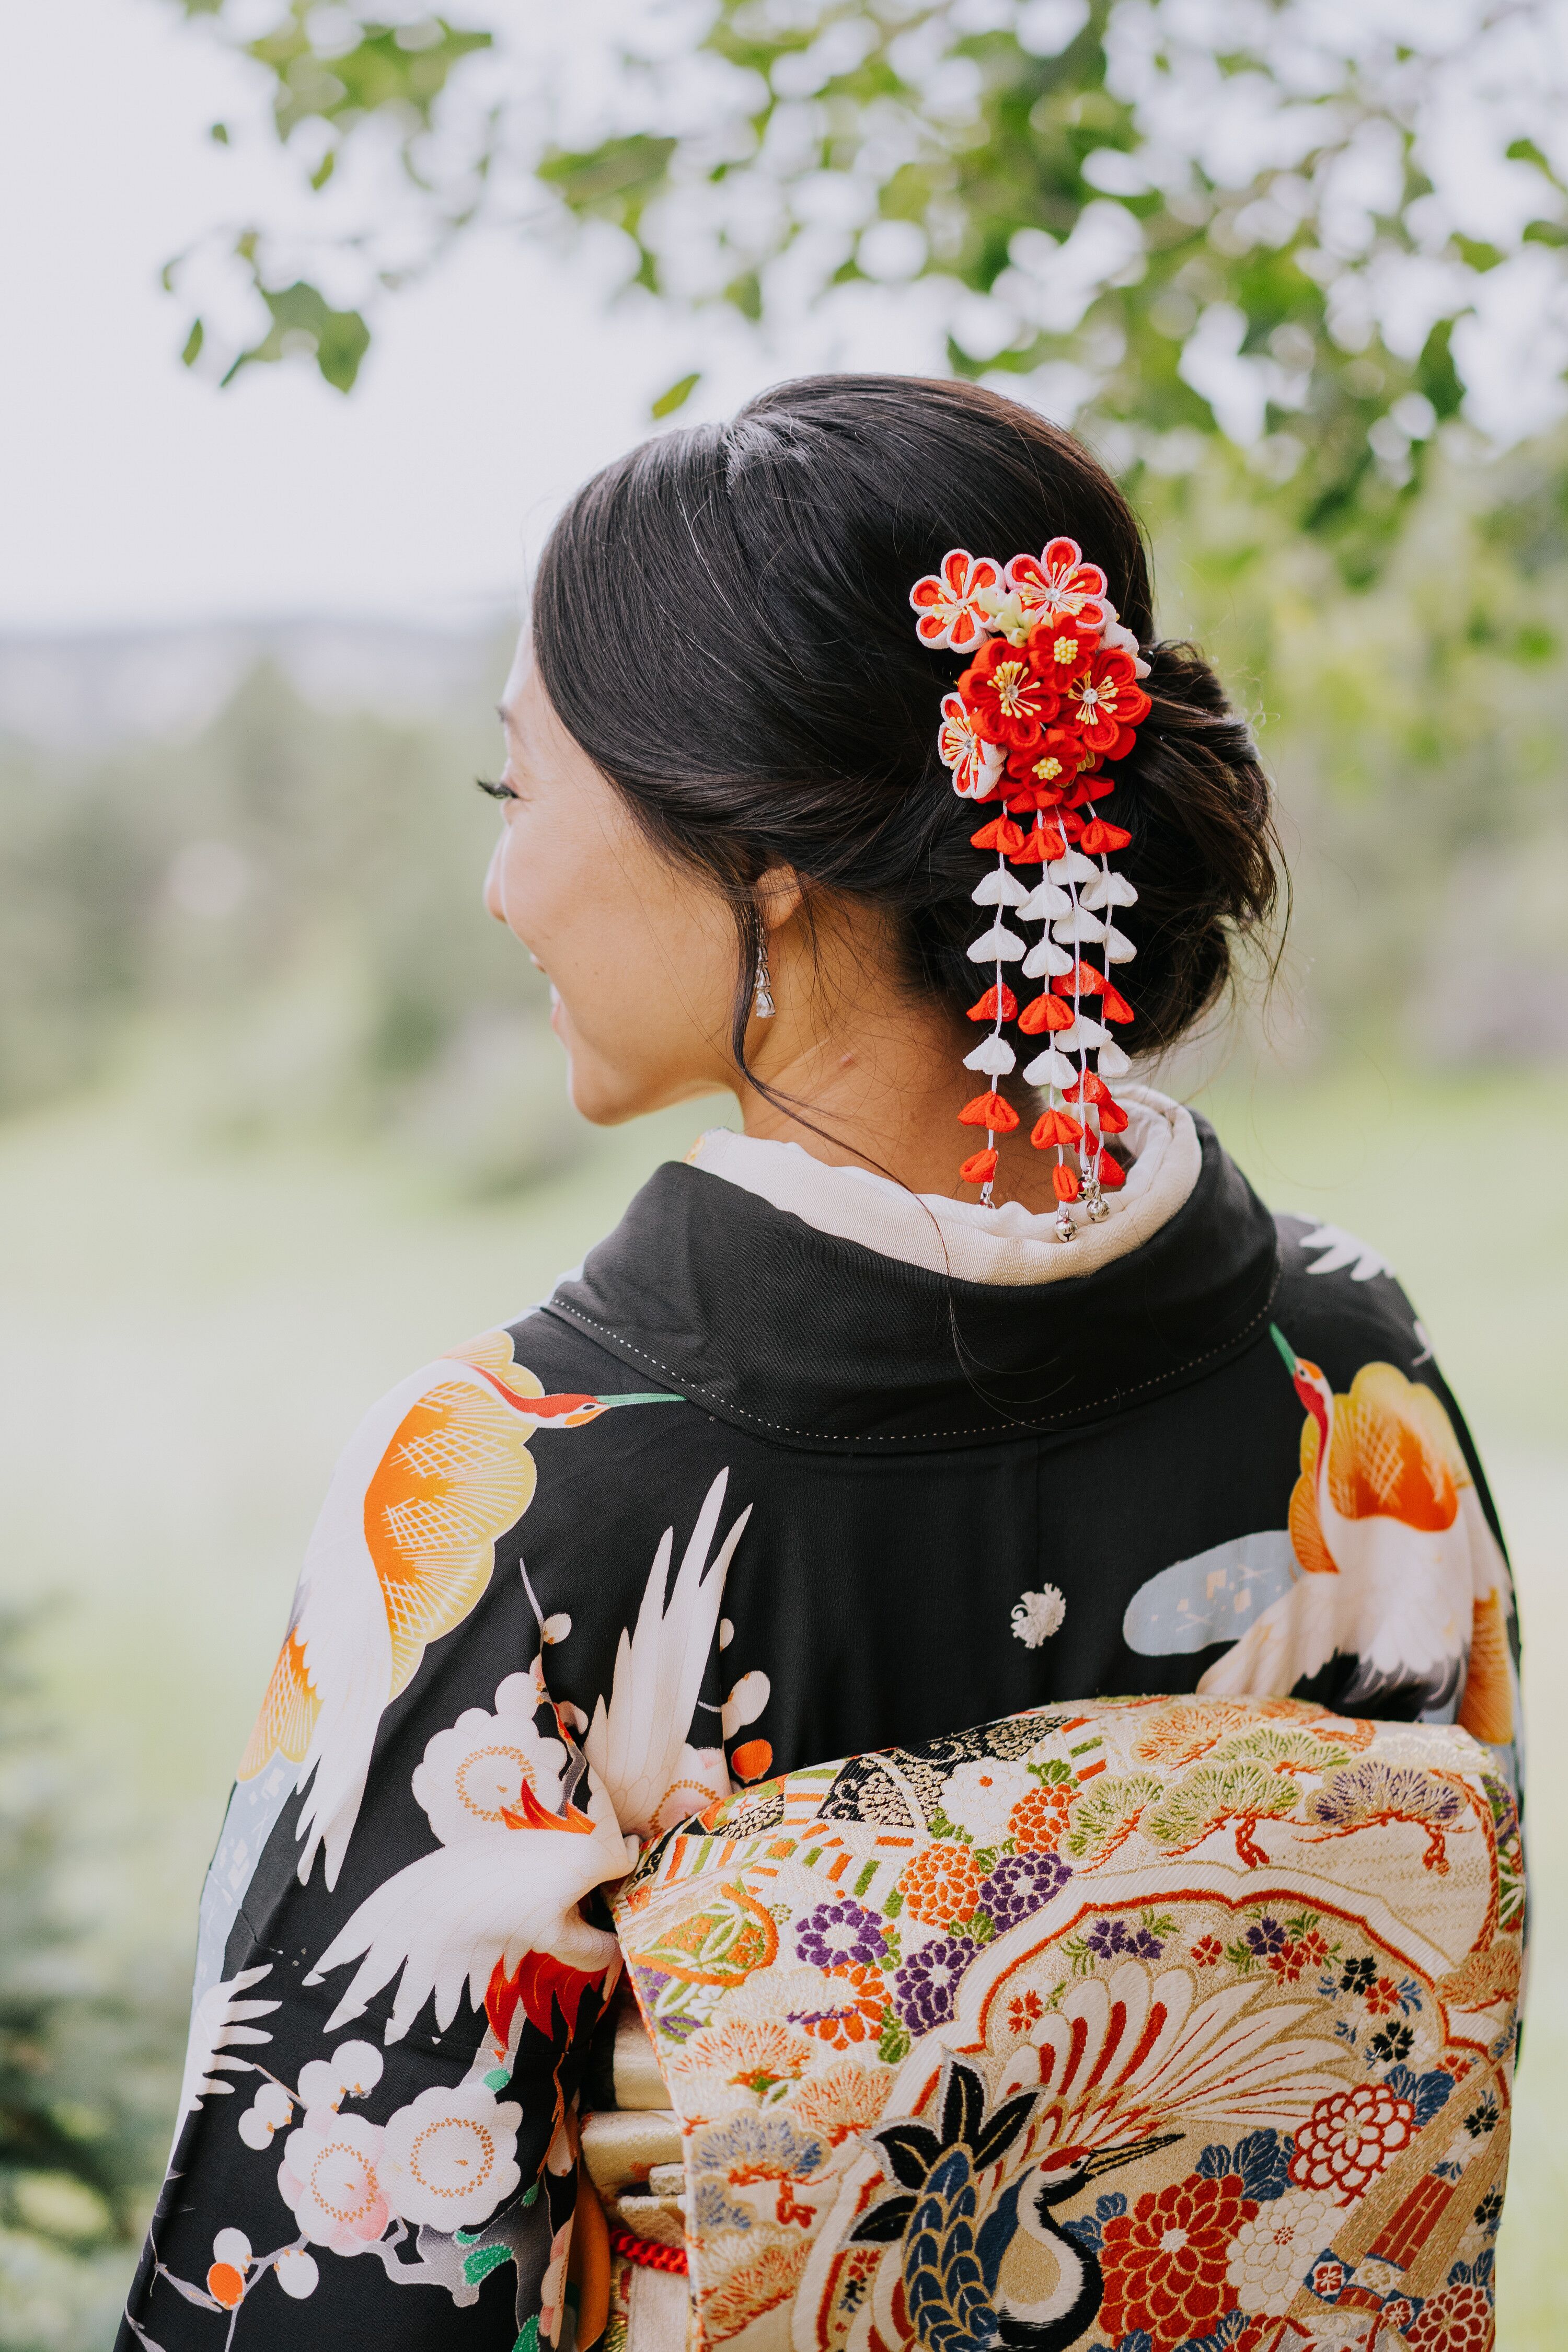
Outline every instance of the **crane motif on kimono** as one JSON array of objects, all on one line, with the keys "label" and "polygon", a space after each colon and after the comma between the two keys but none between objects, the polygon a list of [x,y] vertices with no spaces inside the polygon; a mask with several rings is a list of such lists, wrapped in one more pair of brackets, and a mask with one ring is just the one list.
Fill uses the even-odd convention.
[{"label": "crane motif on kimono", "polygon": [[1346,1394],[1336,1395],[1326,1375],[1271,1326],[1271,1334],[1308,1416],[1289,1523],[1298,1575],[1202,1678],[1199,1691],[1222,1696],[1286,1695],[1339,1657],[1355,1660],[1353,1677],[1335,1703],[1373,1710],[1384,1693],[1415,1690],[1428,1713],[1440,1718],[1463,1689],[1458,1718],[1479,1738],[1500,1743],[1512,1737],[1513,1713],[1506,1637],[1506,1570],[1441,1400],[1388,1363],[1363,1364]]}]

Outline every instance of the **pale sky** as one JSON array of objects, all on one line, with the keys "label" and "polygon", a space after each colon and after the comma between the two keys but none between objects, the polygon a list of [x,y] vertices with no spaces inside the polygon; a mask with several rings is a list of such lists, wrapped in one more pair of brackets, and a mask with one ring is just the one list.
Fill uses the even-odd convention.
[{"label": "pale sky", "polygon": [[237,66],[158,0],[12,0],[6,26],[7,121],[0,152],[0,630],[58,630],[310,612],[463,622],[516,600],[527,562],[560,499],[582,476],[647,429],[647,404],[689,364],[691,333],[670,321],[607,317],[563,267],[497,237],[474,242],[428,284],[391,302],[356,393],[345,400],[301,361],[248,371],[223,394],[180,365],[187,313],[157,285],[162,264],[210,226],[247,211],[246,163],[209,143],[207,125],[253,101]]}]

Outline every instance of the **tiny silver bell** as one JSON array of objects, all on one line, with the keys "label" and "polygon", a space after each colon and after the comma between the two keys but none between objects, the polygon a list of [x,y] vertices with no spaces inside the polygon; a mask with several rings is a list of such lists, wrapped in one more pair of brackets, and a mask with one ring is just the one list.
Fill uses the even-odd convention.
[{"label": "tiny silver bell", "polygon": [[1058,1240],[1065,1244],[1076,1237],[1076,1226],[1065,1205],[1058,1213],[1055,1221],[1054,1230]]},{"label": "tiny silver bell", "polygon": [[1088,1205],[1088,1213],[1090,1221],[1097,1223],[1104,1221],[1109,1216],[1109,1207],[1103,1198],[1098,1192],[1089,1199]]}]

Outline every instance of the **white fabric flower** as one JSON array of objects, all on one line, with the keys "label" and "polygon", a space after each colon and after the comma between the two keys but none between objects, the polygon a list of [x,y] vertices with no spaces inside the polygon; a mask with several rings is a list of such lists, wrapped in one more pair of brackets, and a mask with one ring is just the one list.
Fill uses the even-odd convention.
[{"label": "white fabric flower", "polygon": [[956,1825],[967,1831],[979,1845],[993,1845],[1005,1838],[1011,1810],[1035,1785],[1023,1762],[984,1759],[963,1763],[947,1778],[942,1797],[942,1809]]},{"label": "white fabric flower", "polygon": [[431,2087],[392,2116],[384,2130],[377,2173],[381,2190],[392,2210],[410,2222],[431,2225],[447,2233],[483,2222],[521,2179],[514,2156],[521,2107],[515,2101],[499,2102],[484,2084],[466,2084],[457,2088]]},{"label": "white fabric flower", "polygon": [[963,1066],[980,1073],[996,1076],[1010,1074],[1015,1067],[1016,1058],[1013,1047],[1000,1035],[988,1035],[976,1048],[963,1057]]},{"label": "white fabric flower", "polygon": [[299,2128],[289,2134],[279,2174],[279,2189],[306,2239],[337,2252],[352,2253],[380,2238],[389,2220],[388,2205],[377,2181],[377,2167],[384,2133],[362,2117],[324,2109],[308,2109]]},{"label": "white fabric flower", "polygon": [[1283,2316],[1302,2283],[1310,2263],[1331,2238],[1341,2214],[1332,2195],[1291,2188],[1278,2199],[1263,2204],[1255,2218],[1243,2223],[1231,2245],[1227,2274],[1247,2311],[1271,2317]]},{"label": "white fabric flower", "polygon": [[450,1846],[488,1830],[525,1828],[532,1805],[551,1814],[559,1812],[566,1749],[560,1741],[542,1736],[534,1723],[537,1696],[531,1677],[520,1674],[506,1677],[496,1691],[494,1715],[474,1707],[432,1738],[412,1777],[412,1790],[441,1843]]},{"label": "white fabric flower", "polygon": [[1058,1630],[1064,1620],[1066,1605],[1064,1596],[1055,1585],[1047,1583],[1040,1591],[1025,1591],[1010,1614],[1013,1634],[1031,1648],[1037,1647]]},{"label": "white fabric flower", "polygon": [[319,2282],[319,2268],[314,2259],[300,2248],[289,2248],[278,2257],[273,2266],[280,2287],[291,2299],[303,2300],[313,2293]]}]

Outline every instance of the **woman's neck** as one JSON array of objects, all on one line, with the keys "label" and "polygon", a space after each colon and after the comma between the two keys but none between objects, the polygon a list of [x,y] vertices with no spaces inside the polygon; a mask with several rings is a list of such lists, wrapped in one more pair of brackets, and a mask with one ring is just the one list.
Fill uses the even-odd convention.
[{"label": "woman's neck", "polygon": [[[958,1166],[984,1138],[957,1123],[965,1082],[973,1094],[989,1082],[965,1074],[961,1063],[977,1034],[933,1006],[915,1004],[889,990],[888,1004],[826,1037],[801,1035],[781,1003],[777,1022],[752,1023],[748,1057],[767,1092],[745,1084],[737,1088],[745,1134],[759,1139],[795,1142],[827,1165],[861,1165],[892,1177],[913,1192],[959,1196]],[[999,1084],[1019,1114],[1019,1128],[1003,1138],[995,1195],[1039,1213],[1056,1208],[1047,1160],[1029,1147],[1028,1133],[1037,1108],[1028,1089],[1014,1078]]]}]

